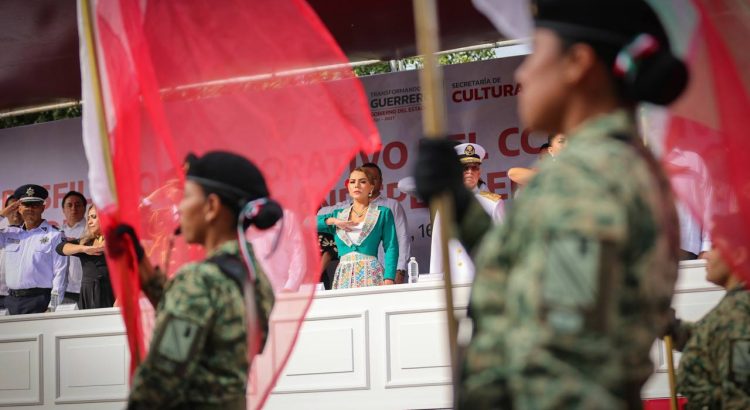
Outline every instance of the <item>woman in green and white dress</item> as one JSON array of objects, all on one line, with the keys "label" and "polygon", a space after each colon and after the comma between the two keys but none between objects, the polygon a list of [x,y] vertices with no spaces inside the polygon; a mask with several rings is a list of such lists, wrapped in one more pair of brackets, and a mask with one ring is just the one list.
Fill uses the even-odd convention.
[{"label": "woman in green and white dress", "polygon": [[[393,215],[387,207],[369,204],[374,188],[374,176],[369,173],[370,169],[360,167],[353,170],[347,182],[347,187],[352,201],[352,205],[342,209],[335,210],[330,213],[319,215],[317,221],[318,231],[333,234],[339,253],[340,261],[334,276],[333,289],[373,286],[394,283],[398,258],[398,243]],[[381,242],[385,251],[384,266],[377,260],[378,250]]]}]

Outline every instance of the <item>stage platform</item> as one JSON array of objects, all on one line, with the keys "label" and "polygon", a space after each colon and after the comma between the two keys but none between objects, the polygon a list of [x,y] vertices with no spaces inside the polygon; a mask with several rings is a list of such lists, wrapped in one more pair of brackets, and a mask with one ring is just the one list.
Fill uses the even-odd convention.
[{"label": "stage platform", "polygon": [[[321,291],[316,294],[292,356],[266,405],[266,409],[420,409],[449,408],[451,403],[444,306],[440,281],[347,290]],[[60,312],[0,318],[0,408],[47,409],[122,409],[127,396],[129,355],[122,322],[117,308],[96,310]],[[723,290],[706,282],[704,260],[682,263],[674,304],[680,317],[696,320],[716,304],[723,294]],[[641,393],[645,400],[668,397],[665,353],[662,342],[656,342],[652,353],[657,369]],[[469,284],[455,284],[454,291],[457,315],[465,315],[470,289]]]}]

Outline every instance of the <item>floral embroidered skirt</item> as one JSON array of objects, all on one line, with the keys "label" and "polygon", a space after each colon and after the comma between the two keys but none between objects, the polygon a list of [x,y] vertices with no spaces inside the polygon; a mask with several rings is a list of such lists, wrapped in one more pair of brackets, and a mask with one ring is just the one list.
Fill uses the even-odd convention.
[{"label": "floral embroidered skirt", "polygon": [[352,252],[340,257],[340,261],[334,275],[333,284],[333,289],[366,287],[382,285],[384,272],[383,267],[375,256],[366,255],[356,252]]}]

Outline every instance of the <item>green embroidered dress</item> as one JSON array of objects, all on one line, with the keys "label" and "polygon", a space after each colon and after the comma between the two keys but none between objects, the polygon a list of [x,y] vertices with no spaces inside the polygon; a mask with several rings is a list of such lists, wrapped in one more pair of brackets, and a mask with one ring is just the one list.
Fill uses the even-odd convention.
[{"label": "green embroidered dress", "polygon": [[[335,218],[346,221],[350,218],[351,207],[335,210],[330,213],[319,215],[317,221],[318,231],[334,235],[340,258],[333,281],[333,288],[349,288],[382,285],[384,279],[395,280],[398,257],[398,242],[396,234],[394,218],[391,212],[387,207],[370,204],[367,209],[364,221],[349,232],[339,229],[333,225],[326,225],[325,221],[329,218]],[[378,250],[382,241],[384,251],[384,266],[377,260]]]}]

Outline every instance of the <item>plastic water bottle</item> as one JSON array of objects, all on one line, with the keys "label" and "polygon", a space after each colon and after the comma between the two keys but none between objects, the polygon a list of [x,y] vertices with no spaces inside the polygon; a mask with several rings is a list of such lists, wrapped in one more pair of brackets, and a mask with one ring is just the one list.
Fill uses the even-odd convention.
[{"label": "plastic water bottle", "polygon": [[418,263],[415,258],[416,257],[410,257],[409,261],[407,265],[407,270],[409,279],[409,283],[416,283],[418,279],[419,272]]}]

